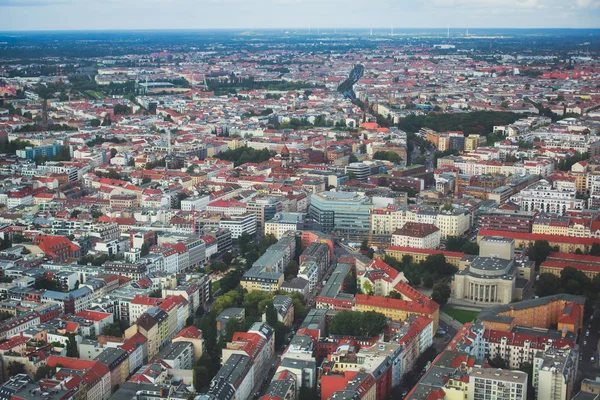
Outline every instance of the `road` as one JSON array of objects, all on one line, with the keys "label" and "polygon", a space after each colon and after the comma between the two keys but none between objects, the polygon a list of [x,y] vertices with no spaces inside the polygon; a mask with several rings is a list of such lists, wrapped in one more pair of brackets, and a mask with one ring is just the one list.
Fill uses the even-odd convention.
[{"label": "road", "polygon": [[251,398],[258,399],[264,394],[270,384],[270,383],[281,360],[281,353],[277,352],[279,353],[274,354],[268,367],[269,368],[265,367],[263,371],[259,376],[253,388]]},{"label": "road", "polygon": [[[600,368],[598,368],[598,361],[597,346],[599,337],[600,323],[597,319],[591,319],[587,317],[584,322],[581,334],[580,333],[578,343],[580,346],[580,359],[578,367],[578,374],[577,385],[578,387],[582,379],[586,378],[595,379],[600,373]],[[591,362],[591,357],[594,356],[595,358],[594,362]],[[585,335],[589,330],[589,336]]]}]

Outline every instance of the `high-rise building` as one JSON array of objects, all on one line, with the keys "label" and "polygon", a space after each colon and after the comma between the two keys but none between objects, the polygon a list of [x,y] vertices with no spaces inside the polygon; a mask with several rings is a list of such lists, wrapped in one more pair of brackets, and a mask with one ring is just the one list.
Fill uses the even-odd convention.
[{"label": "high-rise building", "polygon": [[311,196],[311,202],[309,210],[309,215],[317,221],[322,226],[323,232],[338,231],[350,233],[361,232],[367,232],[370,228],[370,215],[372,206],[368,197],[363,196],[355,192],[338,192],[326,191],[328,192],[314,193]]}]

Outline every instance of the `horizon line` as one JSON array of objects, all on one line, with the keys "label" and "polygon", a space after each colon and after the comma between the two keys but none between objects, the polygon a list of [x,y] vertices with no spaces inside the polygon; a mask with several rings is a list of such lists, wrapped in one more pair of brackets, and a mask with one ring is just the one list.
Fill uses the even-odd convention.
[{"label": "horizon line", "polygon": [[[343,27],[321,26],[306,26],[304,27],[270,27],[238,28],[234,27],[222,28],[162,28],[158,29],[150,28],[109,28],[87,29],[74,28],[72,29],[42,29],[4,30],[0,29],[0,33],[18,33],[41,32],[137,32],[141,31],[148,32],[161,32],[166,31],[170,32],[185,31],[268,31],[297,30],[310,31],[310,34],[318,35],[319,33],[311,31],[318,29],[345,30],[364,30],[369,33],[369,29],[387,31],[389,36],[390,26],[369,27],[365,26],[353,27],[349,26]],[[600,27],[476,27],[467,26],[447,27],[401,27],[393,26],[394,31],[411,30],[440,30],[445,32],[449,29],[471,30],[571,30],[575,31],[592,30],[596,30],[600,31]],[[304,32],[293,32],[296,33],[306,33]]]}]

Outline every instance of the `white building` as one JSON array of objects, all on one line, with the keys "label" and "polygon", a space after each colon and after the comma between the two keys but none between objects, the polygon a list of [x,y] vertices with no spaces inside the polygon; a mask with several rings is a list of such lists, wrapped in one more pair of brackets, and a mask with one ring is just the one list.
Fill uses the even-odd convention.
[{"label": "white building", "polygon": [[210,201],[210,196],[206,195],[202,196],[197,196],[191,197],[181,201],[181,211],[205,211]]},{"label": "white building", "polygon": [[578,360],[578,356],[577,352],[569,348],[565,349],[556,349],[550,348],[546,350],[536,353],[533,364],[533,385],[536,390],[538,399],[551,400],[567,400],[572,398],[573,386],[577,376]]},{"label": "white building", "polygon": [[[516,400],[527,400],[527,373],[519,371],[510,371],[501,369],[483,368],[473,368],[469,377],[468,400],[489,400],[493,399]],[[540,399],[547,399],[544,397],[537,397]]]},{"label": "white building", "polygon": [[265,235],[271,234],[279,240],[289,232],[294,232],[303,229],[305,214],[301,213],[278,212],[272,219],[265,222]]},{"label": "white building", "polygon": [[312,293],[318,283],[319,270],[317,262],[311,261],[304,261],[299,267],[298,278],[302,278],[306,279],[309,283],[309,293]]},{"label": "white building", "polygon": [[583,210],[586,205],[584,200],[576,198],[576,189],[573,187],[568,187],[563,184],[551,183],[547,180],[543,179],[527,187],[517,194],[513,195],[509,200],[521,206],[522,211],[540,211],[554,213],[562,215],[571,210]]},{"label": "white building", "polygon": [[256,214],[252,213],[246,213],[242,214],[234,214],[227,217],[222,218],[219,223],[219,228],[226,228],[230,230],[232,239],[236,239],[245,233],[252,236],[256,233],[257,225]]},{"label": "white building", "polygon": [[408,222],[402,228],[397,230],[392,234],[391,243],[392,246],[396,246],[427,249],[436,249],[440,247],[441,233],[439,228],[432,224],[428,224]]}]

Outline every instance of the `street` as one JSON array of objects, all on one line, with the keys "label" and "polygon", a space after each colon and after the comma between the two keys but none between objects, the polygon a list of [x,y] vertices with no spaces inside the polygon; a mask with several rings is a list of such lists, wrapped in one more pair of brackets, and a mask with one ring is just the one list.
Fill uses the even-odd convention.
[{"label": "street", "polygon": [[[578,343],[580,347],[580,355],[578,369],[578,378],[575,386],[578,387],[584,378],[595,379],[600,373],[600,368],[598,368],[598,358],[597,347],[599,335],[600,323],[597,319],[590,319],[591,317],[587,317],[584,321],[581,334],[580,333]],[[594,356],[594,362],[590,361],[592,356]],[[589,330],[589,336],[585,335]]]}]

